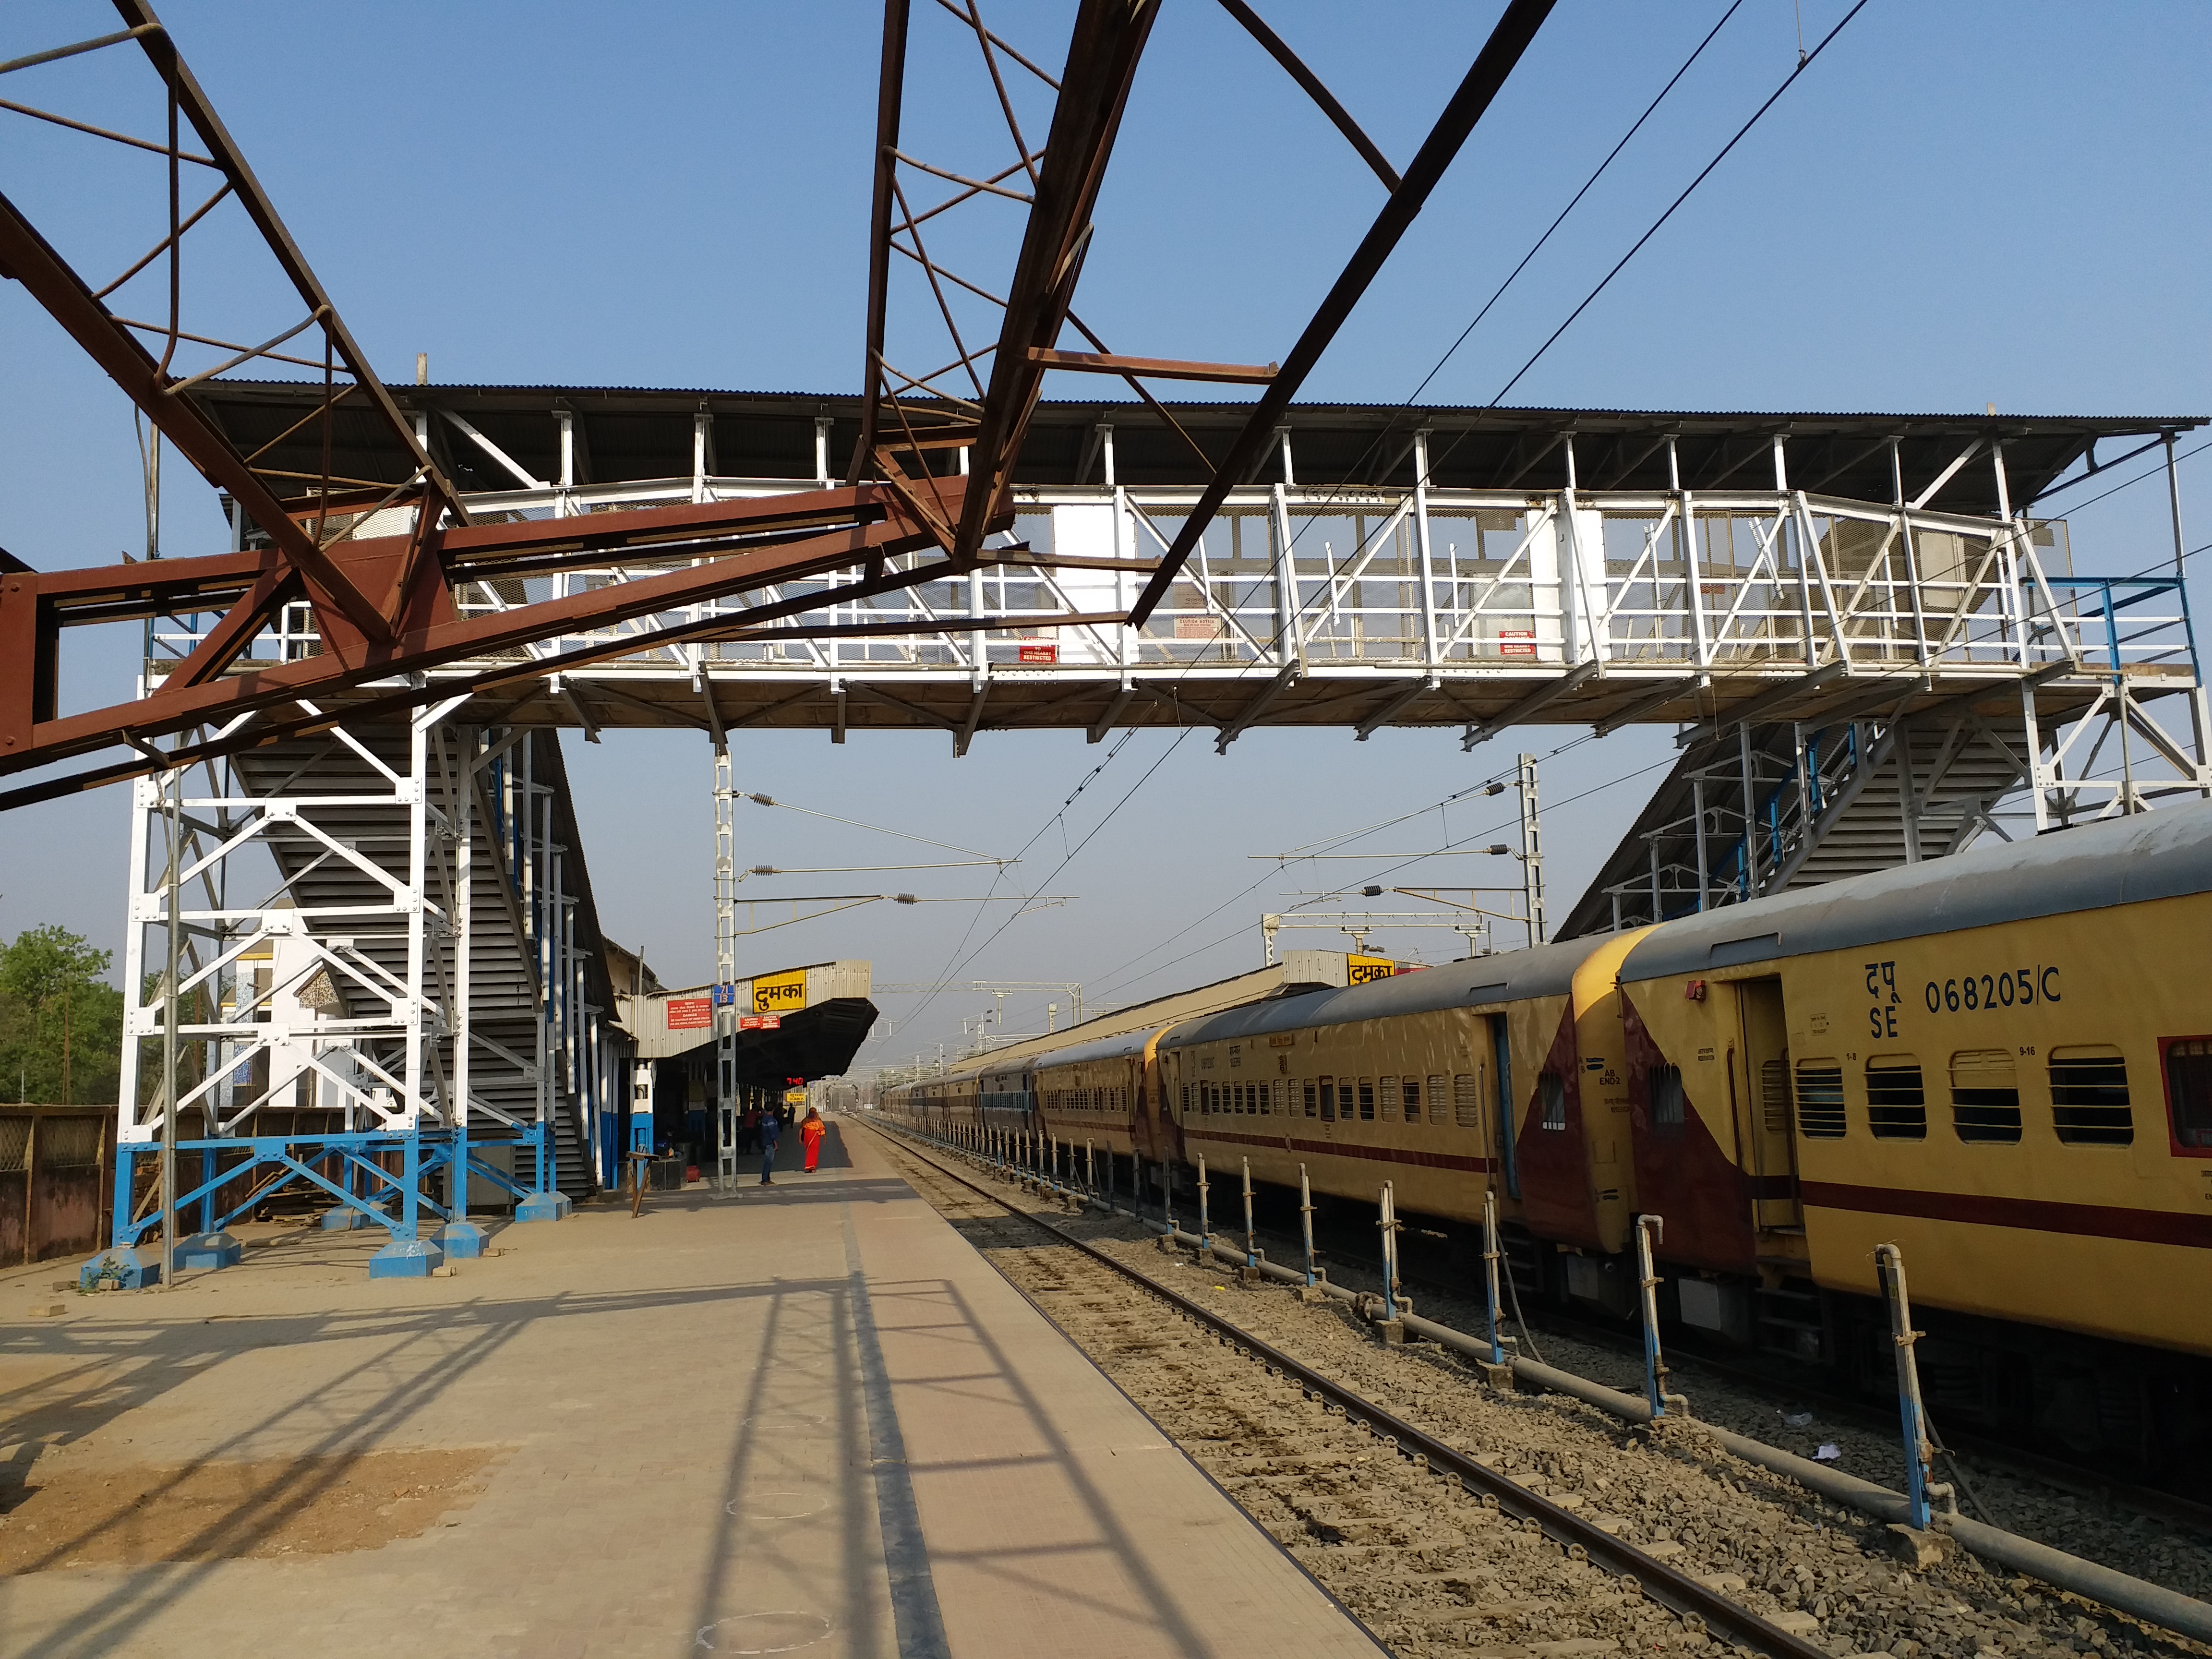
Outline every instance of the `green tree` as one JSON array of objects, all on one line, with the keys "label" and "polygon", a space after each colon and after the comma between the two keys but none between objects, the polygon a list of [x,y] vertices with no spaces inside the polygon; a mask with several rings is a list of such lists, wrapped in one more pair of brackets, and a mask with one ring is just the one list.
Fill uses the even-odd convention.
[{"label": "green tree", "polygon": [[90,947],[82,937],[54,924],[27,929],[0,948],[0,1093],[38,1103],[107,1103],[114,1101],[118,1081],[123,1000],[120,993],[99,979],[112,962],[112,953]]}]

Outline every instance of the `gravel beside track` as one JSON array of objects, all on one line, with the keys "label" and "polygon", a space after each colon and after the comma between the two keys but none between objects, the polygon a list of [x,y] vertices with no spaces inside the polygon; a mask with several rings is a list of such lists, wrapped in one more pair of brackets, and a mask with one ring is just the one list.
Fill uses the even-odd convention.
[{"label": "gravel beside track", "polygon": [[[1064,1214],[1046,1201],[978,1176],[1011,1204],[1040,1215],[1325,1375],[1833,1655],[2047,1659],[2061,1655],[2203,1655],[2212,1651],[2030,1581],[1993,1574],[1966,1554],[1922,1572],[1893,1558],[1886,1529],[1728,1455],[1686,1420],[1644,1431],[1564,1397],[1492,1394],[1456,1356],[1429,1344],[1388,1349],[1341,1304],[1307,1304],[1278,1285],[1239,1286],[1231,1271],[1160,1253],[1152,1235],[1126,1217]],[[1723,1651],[1720,1644],[1604,1572],[1411,1462],[1102,1267],[958,1184],[898,1137],[884,1136],[887,1149],[915,1185],[1299,1562],[1398,1654],[1567,1659],[1620,1650]],[[2191,1594],[2202,1547],[2096,1516],[2108,1533],[2133,1531],[2135,1540],[2112,1564]],[[1541,1334],[1547,1360],[1611,1382],[1633,1381],[1618,1353]],[[1744,1395],[1739,1419],[1700,1389],[1692,1405],[1734,1427],[1796,1448],[1776,1431],[1772,1404]],[[1472,1329],[1467,1310],[1425,1297],[1423,1313]],[[1869,1479],[1896,1479],[1869,1443],[1855,1471]],[[2058,1547],[2091,1554],[2069,1528],[2042,1534]]]},{"label": "gravel beside track", "polygon": [[[1936,1479],[1954,1480],[1958,1464],[1966,1466],[1960,1509],[1988,1523],[2201,1600],[2212,1601],[2212,1537],[2185,1524],[2066,1489],[1998,1458],[1964,1454],[1937,1462]],[[1695,1357],[1669,1353],[1673,1388],[1687,1395],[1694,1417],[1811,1460],[1824,1444],[1836,1449],[1835,1468],[1900,1492],[1906,1482],[1900,1430],[1893,1419],[1878,1425],[1859,1412],[1831,1410],[1790,1399],[1779,1385],[1740,1381],[1704,1368]],[[1539,1312],[1533,1322],[1541,1359],[1563,1370],[1642,1395],[1641,1353],[1626,1353],[1620,1346],[1548,1328]],[[1486,1306],[1479,1298],[1439,1290],[1432,1280],[1418,1286],[1413,1299],[1421,1315],[1462,1331],[1477,1332],[1486,1328]],[[1381,1291],[1379,1269],[1331,1254],[1326,1260],[1331,1279],[1353,1290]],[[1291,1252],[1275,1259],[1293,1260],[1297,1247],[1286,1239],[1261,1237],[1261,1248]],[[1624,1326],[1625,1335],[1637,1340],[1635,1326]]]}]

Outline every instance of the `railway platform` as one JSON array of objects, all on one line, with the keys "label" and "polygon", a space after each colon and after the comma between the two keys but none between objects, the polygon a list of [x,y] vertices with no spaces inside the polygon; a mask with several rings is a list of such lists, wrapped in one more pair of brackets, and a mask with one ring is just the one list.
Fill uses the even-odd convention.
[{"label": "railway platform", "polygon": [[160,1292],[58,1292],[52,1263],[0,1274],[0,1622],[10,1654],[198,1656],[270,1647],[353,1650],[406,1632],[450,1656],[607,1656],[792,1652],[825,1656],[1375,1655],[1371,1639],[884,1163],[870,1135],[834,1136],[822,1170],[722,1197],[701,1188],[648,1197],[645,1215],[593,1204],[560,1225],[495,1231],[492,1255],[439,1279],[370,1280],[354,1260],[376,1241],[295,1224],[245,1227],[246,1261]]}]

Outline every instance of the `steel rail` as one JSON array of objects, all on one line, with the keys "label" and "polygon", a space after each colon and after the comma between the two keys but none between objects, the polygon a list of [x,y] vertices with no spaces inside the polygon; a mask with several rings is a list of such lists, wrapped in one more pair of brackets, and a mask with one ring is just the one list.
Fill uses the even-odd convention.
[{"label": "steel rail", "polygon": [[[1768,1622],[1704,1584],[1493,1470],[1194,1301],[1044,1218],[1020,1207],[926,1153],[909,1148],[928,1165],[1164,1301],[1175,1310],[1344,1413],[1347,1420],[1390,1443],[1396,1449],[1495,1501],[1498,1510],[1524,1525],[1533,1522],[1573,1559],[1586,1559],[1625,1580],[1663,1607],[1727,1640],[1780,1659],[1829,1659],[1823,1650]],[[884,1125],[858,1120],[877,1133],[889,1133]]]},{"label": "steel rail", "polygon": [[[2104,1500],[2159,1519],[2212,1533],[2212,1507],[2176,1493],[2107,1477],[2093,1466],[2043,1454],[1945,1423],[1942,1425],[1942,1453],[1970,1455],[2016,1476],[2041,1481],[2076,1496]],[[1893,1404],[1856,1397],[1768,1374],[1711,1352],[1678,1334],[1668,1334],[1667,1357],[1679,1382],[1684,1370],[1700,1369],[1717,1380],[1773,1398],[1784,1398],[1815,1406],[1865,1431],[1895,1437],[1897,1416]],[[1530,1322],[1571,1339],[1593,1341],[1625,1354],[1640,1358],[1640,1340],[1632,1330],[1623,1331],[1547,1304]],[[1401,1273],[1404,1285],[1464,1298],[1466,1289],[1422,1273]],[[1263,1236],[1287,1239],[1289,1235],[1262,1229]]]}]

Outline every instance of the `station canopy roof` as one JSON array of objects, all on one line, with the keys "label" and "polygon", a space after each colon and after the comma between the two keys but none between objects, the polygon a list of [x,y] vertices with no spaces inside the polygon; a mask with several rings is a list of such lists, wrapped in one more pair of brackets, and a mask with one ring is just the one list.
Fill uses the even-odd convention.
[{"label": "station canopy roof", "polygon": [[[2019,509],[2085,466],[2103,468],[2161,436],[2205,424],[2204,417],[1631,410],[1295,404],[1286,413],[1296,482],[1305,487],[1411,487],[1414,432],[1428,431],[1431,484],[1443,488],[1549,492],[1566,483],[1565,438],[1572,435],[1577,484],[1587,491],[1659,491],[1669,488],[1668,440],[1672,438],[1681,487],[1696,492],[1772,488],[1771,441],[1784,437],[1789,484],[1812,493],[1878,502],[1893,499],[1890,442],[1898,442],[1907,495],[1926,489],[1972,441],[2002,440],[2011,503]],[[817,419],[829,420],[830,470],[841,477],[860,434],[859,396],[682,389],[420,385],[390,388],[402,410],[459,416],[537,481],[560,479],[557,412],[568,412],[578,486],[690,477],[697,413],[709,415],[710,475],[804,481],[816,477]],[[1143,405],[1129,400],[1041,403],[1017,467],[1017,483],[1059,485],[1103,482],[1099,426],[1112,425],[1115,481],[1127,486],[1198,486],[1206,480],[1190,451]],[[321,394],[319,383],[215,380],[189,393],[240,449],[313,478],[324,466],[319,422],[301,421]],[[341,404],[330,465],[338,477],[398,483],[410,469],[364,408]],[[434,450],[465,491],[505,493],[525,486],[450,422],[428,421]],[[1218,458],[1246,421],[1249,404],[1225,401],[1165,403],[1203,452]],[[1960,468],[1929,505],[1960,514],[1997,512],[1995,468],[1972,464]],[[1252,483],[1280,480],[1279,449],[1273,447]]]}]

